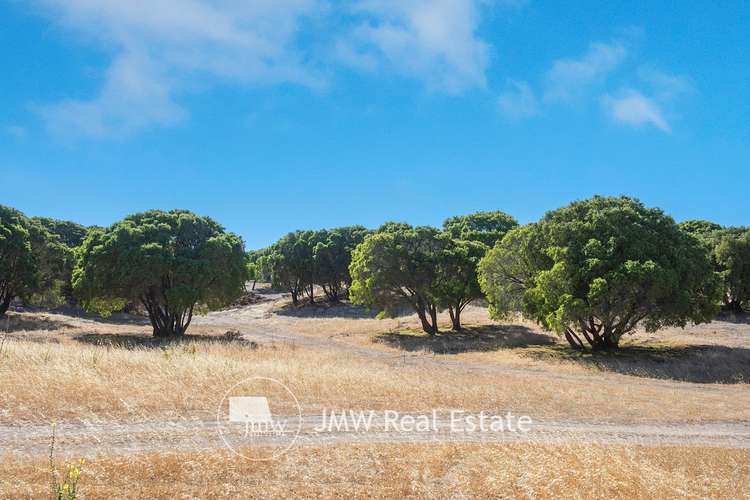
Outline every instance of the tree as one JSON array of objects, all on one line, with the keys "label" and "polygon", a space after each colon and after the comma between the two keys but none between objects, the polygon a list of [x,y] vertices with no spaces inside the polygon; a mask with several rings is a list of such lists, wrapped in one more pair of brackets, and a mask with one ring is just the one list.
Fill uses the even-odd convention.
[{"label": "tree", "polygon": [[713,238],[716,243],[713,252],[713,258],[722,281],[722,300],[724,309],[736,313],[742,312],[750,303],[750,228],[739,227],[722,229],[714,234]]},{"label": "tree", "polygon": [[[52,304],[58,304],[65,301],[72,305],[76,302],[72,288],[72,272],[75,262],[74,249],[82,244],[89,228],[70,221],[65,221],[42,217],[33,217],[31,222],[44,230],[40,236],[42,236],[42,242],[47,249],[46,265],[48,279],[47,283],[37,300],[43,303]],[[52,270],[52,276],[48,272]]]},{"label": "tree", "polygon": [[716,223],[704,220],[688,220],[679,224],[680,229],[700,239],[703,239],[710,236],[717,231],[722,229],[722,226]]},{"label": "tree", "polygon": [[74,261],[74,250],[66,245],[59,235],[50,232],[35,219],[29,219],[27,225],[29,232],[32,248],[35,258],[37,277],[37,284],[29,301],[36,304],[46,306],[59,306],[72,296],[72,290],[70,286]]},{"label": "tree", "polygon": [[444,221],[443,226],[444,230],[455,240],[467,240],[480,242],[491,248],[511,229],[518,225],[517,221],[511,216],[501,211],[490,211],[486,212],[478,212],[467,215],[450,217]]},{"label": "tree", "polygon": [[314,303],[314,279],[315,273],[313,255],[313,241],[316,235],[311,231],[295,231],[286,235],[273,245],[269,259],[273,285],[278,288],[284,289],[290,292],[294,306],[298,305],[300,297],[305,292],[310,299],[310,303]]},{"label": "tree", "polygon": [[432,335],[438,333],[437,314],[441,307],[441,292],[438,281],[440,261],[445,247],[450,244],[450,239],[436,229],[427,227],[413,227],[406,225],[392,225],[387,230],[368,235],[353,253],[350,268],[352,283],[350,291],[350,299],[355,303],[373,305],[384,311],[389,311],[406,301],[416,312],[424,331]]},{"label": "tree", "polygon": [[685,221],[679,225],[683,230],[696,237],[704,246],[710,254],[714,269],[721,279],[722,295],[722,310],[738,313],[743,312],[750,301],[750,228],[742,227],[731,227],[725,228],[710,221]]},{"label": "tree", "polygon": [[633,331],[640,324],[651,333],[665,326],[684,326],[690,321],[697,323],[710,321],[715,311],[717,284],[705,249],[659,209],[647,208],[637,200],[625,197],[596,197],[547,213],[540,222],[510,231],[480,262],[481,285],[491,304],[491,313],[497,317],[507,314],[512,306],[519,306],[524,315],[563,335],[572,347],[583,350],[585,340],[594,350],[616,348],[622,336]]},{"label": "tree", "polygon": [[370,231],[361,226],[350,226],[321,231],[317,236],[317,241],[313,249],[313,257],[316,274],[315,280],[322,288],[329,301],[334,302],[338,300],[344,289],[348,289],[351,285],[351,279],[349,271],[353,251],[364,239]]},{"label": "tree", "polygon": [[182,336],[189,326],[196,308],[214,309],[228,305],[240,296],[247,277],[246,256],[241,238],[227,231],[213,220],[184,210],[161,211],[153,210],[129,216],[106,229],[95,229],[89,232],[77,254],[77,260],[73,275],[73,289],[87,309],[97,311],[105,315],[129,302],[141,302],[147,311],[156,337]]},{"label": "tree", "polygon": [[4,316],[15,296],[28,297],[37,287],[39,282],[36,259],[33,252],[28,220],[21,212],[6,206],[0,205],[0,316]]},{"label": "tree", "polygon": [[59,237],[62,243],[69,248],[76,248],[82,244],[89,228],[73,222],[43,217],[33,217],[31,220],[45,229],[50,233]]},{"label": "tree", "polygon": [[487,246],[481,242],[471,241],[451,240],[446,242],[442,251],[439,255],[438,279],[439,301],[441,308],[447,308],[451,319],[453,331],[458,331],[462,329],[461,322],[461,314],[467,305],[483,296],[478,280],[477,271],[478,263],[488,250]]}]

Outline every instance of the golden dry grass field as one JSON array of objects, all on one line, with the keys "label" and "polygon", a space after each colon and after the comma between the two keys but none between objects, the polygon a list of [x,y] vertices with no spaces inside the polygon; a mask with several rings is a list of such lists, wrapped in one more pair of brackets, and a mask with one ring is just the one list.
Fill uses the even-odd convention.
[{"label": "golden dry grass field", "polygon": [[[684,330],[670,329],[655,335],[635,334],[618,353],[574,354],[555,338],[521,319],[504,323],[490,321],[484,308],[471,306],[466,315],[467,330],[460,334],[447,332],[433,338],[420,334],[414,317],[379,320],[364,310],[346,305],[291,308],[286,298],[269,293],[265,302],[197,317],[188,337],[179,343],[154,342],[144,318],[123,315],[107,319],[40,312],[10,312],[0,342],[0,498],[45,497],[50,491],[49,449],[51,422],[56,422],[55,465],[86,457],[79,485],[83,498],[107,498],[306,497],[560,497],[589,498],[747,497],[750,493],[750,325],[733,317]],[[365,410],[447,414],[451,409],[530,416],[536,427],[529,435],[486,440],[380,435],[377,440],[342,432],[324,439],[306,427],[299,442],[276,460],[259,462],[245,460],[224,447],[209,424],[229,387],[245,378],[260,376],[280,381],[295,393],[304,416],[319,416],[329,410]],[[295,408],[280,403],[272,408],[275,414],[292,415]]]}]

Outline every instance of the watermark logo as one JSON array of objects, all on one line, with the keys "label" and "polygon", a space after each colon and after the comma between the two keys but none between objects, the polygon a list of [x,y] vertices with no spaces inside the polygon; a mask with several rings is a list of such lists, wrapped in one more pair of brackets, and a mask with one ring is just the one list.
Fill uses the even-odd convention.
[{"label": "watermark logo", "polygon": [[245,459],[253,461],[264,461],[276,459],[293,447],[299,436],[302,426],[302,412],[300,404],[293,392],[285,385],[278,380],[266,377],[250,377],[235,384],[224,395],[217,409],[216,421],[219,434],[226,446],[235,454]]},{"label": "watermark logo", "polygon": [[225,393],[217,410],[216,420],[220,436],[228,448],[237,455],[251,461],[274,460],[290,450],[297,442],[303,432],[303,422],[307,424],[303,434],[306,442],[367,442],[369,433],[373,442],[387,442],[390,438],[395,441],[434,442],[442,440],[479,440],[484,441],[503,440],[503,435],[530,432],[534,424],[530,416],[516,415],[509,411],[500,413],[473,412],[457,409],[430,410],[423,413],[404,413],[393,410],[372,410],[320,409],[303,417],[300,403],[290,388],[277,380],[265,377],[251,377],[235,384]]}]

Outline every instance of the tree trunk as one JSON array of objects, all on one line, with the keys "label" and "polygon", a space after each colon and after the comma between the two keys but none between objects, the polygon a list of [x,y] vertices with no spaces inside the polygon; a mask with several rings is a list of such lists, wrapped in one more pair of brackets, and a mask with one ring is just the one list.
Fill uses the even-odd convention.
[{"label": "tree trunk", "polygon": [[148,312],[149,318],[152,325],[154,338],[169,338],[182,337],[190,324],[192,320],[194,305],[180,312],[170,312],[167,305],[161,304],[154,298],[152,293],[141,298],[142,303]]},{"label": "tree trunk", "polygon": [[438,333],[438,329],[437,314],[436,306],[430,304],[429,309],[432,326],[432,334],[436,334]]},{"label": "tree trunk", "polygon": [[13,298],[13,295],[9,294],[0,299],[0,317],[4,317],[7,311],[8,310]]},{"label": "tree trunk", "polygon": [[461,324],[460,318],[461,312],[461,308],[457,306],[458,307],[449,306],[449,313],[452,324],[452,330],[456,331],[460,331],[462,329]]},{"label": "tree trunk", "polygon": [[584,350],[584,345],[580,338],[571,328],[567,328],[564,334],[571,347],[576,350]]}]

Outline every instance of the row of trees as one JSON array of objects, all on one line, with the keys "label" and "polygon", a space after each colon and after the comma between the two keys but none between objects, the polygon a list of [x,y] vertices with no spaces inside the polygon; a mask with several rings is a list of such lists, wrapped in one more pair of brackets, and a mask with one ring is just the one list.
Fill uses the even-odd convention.
[{"label": "row of trees", "polygon": [[74,248],[81,244],[87,228],[73,223],[60,222],[45,218],[28,218],[15,209],[0,205],[0,317],[5,314],[14,298],[18,297],[28,302],[33,302],[45,305],[60,305],[64,300],[74,301],[70,284],[74,260]]},{"label": "row of trees", "polygon": [[620,338],[640,326],[650,333],[664,327],[711,321],[719,306],[737,313],[747,307],[750,295],[750,230],[746,228],[725,228],[703,221],[690,221],[679,225],[659,209],[646,207],[631,197],[596,197],[547,213],[540,221],[515,228],[512,223],[497,232],[495,242],[484,232],[493,232],[491,226],[473,225],[470,230],[450,228],[451,222],[468,228],[468,221],[485,214],[446,220],[443,233],[431,228],[392,224],[367,237],[355,251],[350,268],[352,279],[351,297],[354,302],[374,305],[388,312],[397,303],[408,303],[417,313],[427,334],[437,333],[437,313],[447,309],[456,329],[461,329],[460,312],[470,301],[483,296],[489,301],[491,316],[500,319],[517,312],[564,337],[574,349],[610,349],[619,347]]},{"label": "row of trees", "polygon": [[294,305],[298,305],[302,297],[306,296],[311,304],[315,302],[315,285],[320,287],[328,301],[335,302],[344,296],[351,285],[349,270],[352,252],[365,238],[371,232],[360,225],[318,231],[297,231],[288,234],[270,247],[249,254],[249,271],[252,278],[270,282],[277,288],[289,291]]},{"label": "row of trees", "polygon": [[442,229],[389,222],[373,232],[360,226],[290,233],[269,248],[245,254],[243,241],[212,220],[183,210],[145,212],[130,216],[108,228],[86,228],[70,222],[28,218],[14,209],[0,206],[0,314],[4,314],[14,297],[32,301],[51,296],[80,300],[85,308],[107,314],[129,303],[140,303],[147,311],[156,336],[184,335],[195,312],[222,307],[239,297],[248,278],[266,280],[289,292],[295,305],[305,298],[314,303],[318,287],[329,302],[348,296],[353,302],[375,307],[387,315],[408,307],[414,310],[427,334],[438,333],[437,313],[448,311],[454,330],[461,330],[461,312],[475,299],[486,297],[492,315],[499,319],[517,311],[565,337],[573,348],[617,348],[621,337],[640,325],[652,332],[664,326],[709,321],[719,306],[739,312],[750,303],[750,229],[724,228],[706,221],[689,221],[678,225],[661,211],[626,197],[596,197],[547,213],[540,221],[522,226],[503,212],[484,212],[446,219]]},{"label": "row of trees", "polygon": [[503,212],[482,212],[446,220],[442,231],[427,227],[415,227],[402,223],[386,223],[375,232],[356,226],[317,231],[297,231],[288,234],[270,247],[250,254],[250,274],[255,278],[269,281],[276,287],[289,292],[296,306],[304,296],[314,304],[316,286],[320,288],[328,301],[335,302],[347,294],[355,302],[374,306],[389,314],[407,304],[415,310],[425,331],[433,334],[438,332],[437,313],[448,309],[454,329],[461,329],[461,312],[471,301],[482,296],[476,274],[477,264],[486,251],[518,222]]}]

